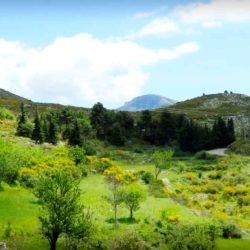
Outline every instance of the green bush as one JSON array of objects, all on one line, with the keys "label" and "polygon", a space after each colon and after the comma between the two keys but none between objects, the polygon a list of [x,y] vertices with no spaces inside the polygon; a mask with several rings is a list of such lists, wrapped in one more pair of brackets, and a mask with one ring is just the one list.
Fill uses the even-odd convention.
[{"label": "green bush", "polygon": [[215,249],[215,239],[217,234],[216,230],[217,230],[215,226],[195,225],[170,224],[162,229],[161,228],[161,232],[165,237],[165,242],[168,246],[168,249],[175,250],[210,250]]},{"label": "green bush", "polygon": [[11,111],[6,109],[7,108],[0,108],[0,120],[14,120],[15,116],[14,115]]},{"label": "green bush", "polygon": [[197,152],[195,155],[195,159],[200,160],[210,160],[210,161],[218,159],[217,158],[217,156],[215,155],[210,154],[205,151],[199,151],[201,152]]},{"label": "green bush", "polygon": [[227,239],[230,238],[240,238],[242,237],[241,234],[240,230],[233,224],[231,224],[223,223],[222,226],[222,237]]},{"label": "green bush", "polygon": [[108,250],[145,250],[150,249],[148,245],[146,243],[140,236],[138,233],[134,232],[127,232],[123,234],[118,236],[117,236],[111,240],[107,241],[106,244]]},{"label": "green bush", "polygon": [[142,181],[143,180],[145,184],[149,184],[153,182],[154,180],[154,175],[150,172],[146,171],[148,172],[144,172],[141,176]]}]

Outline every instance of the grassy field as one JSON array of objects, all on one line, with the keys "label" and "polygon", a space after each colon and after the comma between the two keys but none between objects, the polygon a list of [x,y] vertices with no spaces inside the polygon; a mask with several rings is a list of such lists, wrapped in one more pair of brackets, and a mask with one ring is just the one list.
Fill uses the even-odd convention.
[{"label": "grassy field", "polygon": [[[108,187],[102,175],[92,175],[81,180],[82,200],[92,212],[96,221],[101,229],[101,233],[103,238],[116,234],[121,233],[122,231],[135,229],[141,226],[141,222],[146,218],[160,218],[161,211],[165,209],[171,214],[180,214],[183,220],[194,222],[204,221],[204,217],[200,217],[193,214],[191,209],[180,205],[167,198],[156,198],[149,195],[146,201],[142,203],[140,210],[135,213],[136,221],[133,223],[127,223],[125,219],[128,217],[128,211],[123,206],[119,210],[119,215],[120,221],[119,228],[115,230],[113,228],[113,224],[109,221],[113,216],[110,206],[103,197],[109,193]],[[41,238],[39,231],[39,223],[37,217],[39,213],[39,208],[33,195],[30,190],[25,189],[21,187],[10,187],[6,185],[4,187],[4,191],[0,193],[0,219],[1,235],[4,235],[5,230],[9,222],[12,228],[12,233],[17,235],[15,242],[10,243],[25,247],[18,249],[25,249],[30,250],[35,249],[40,250],[48,248],[47,241]],[[217,249],[226,250],[248,250],[250,246],[250,241],[242,239],[240,240],[225,240],[219,239],[217,242]],[[58,249],[64,249],[63,244],[59,242],[59,246]],[[210,220],[209,218],[205,218],[206,220]]]}]

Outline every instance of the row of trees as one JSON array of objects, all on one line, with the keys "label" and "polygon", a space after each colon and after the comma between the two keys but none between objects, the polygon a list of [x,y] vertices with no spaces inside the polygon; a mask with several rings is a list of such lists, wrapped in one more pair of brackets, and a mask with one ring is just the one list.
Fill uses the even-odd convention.
[{"label": "row of trees", "polygon": [[83,113],[78,113],[66,108],[62,110],[47,113],[39,114],[37,110],[33,122],[27,117],[24,105],[22,103],[21,107],[21,111],[19,116],[16,134],[20,136],[28,137],[32,139],[37,143],[49,142],[47,143],[57,144],[59,139],[68,140],[69,145],[74,145],[83,146],[85,138],[89,136],[91,128],[89,121],[84,115]]},{"label": "row of trees", "polygon": [[83,146],[87,139],[94,138],[105,141],[117,146],[122,146],[131,141],[136,140],[140,142],[158,146],[170,145],[179,147],[181,150],[193,152],[201,150],[227,146],[235,140],[234,124],[232,118],[225,122],[222,118],[218,118],[214,123],[212,127],[202,126],[195,122],[186,118],[183,114],[172,114],[166,111],[152,115],[152,112],[146,111],[133,115],[128,112],[118,112],[104,108],[101,103],[97,103],[92,107],[89,119],[81,112],[75,112],[68,108],[43,114],[36,113],[33,123],[28,118],[22,104],[17,129],[17,135],[22,136],[30,137],[37,143],[47,142],[56,144],[58,139],[67,140],[70,145],[74,145]]},{"label": "row of trees", "polygon": [[234,124],[232,119],[228,119],[227,124],[221,117],[216,120],[211,128],[207,126],[202,126],[195,122],[186,118],[183,114],[172,114],[166,111],[161,112],[153,117],[152,112],[144,110],[136,120],[129,112],[116,112],[105,109],[101,103],[97,103],[92,109],[90,118],[92,127],[95,129],[97,138],[101,140],[106,140],[113,144],[120,146],[125,144],[125,142],[135,139],[154,145],[160,146],[171,145],[177,145],[181,150],[194,152],[200,150],[220,147],[224,147],[232,143],[235,139]]}]

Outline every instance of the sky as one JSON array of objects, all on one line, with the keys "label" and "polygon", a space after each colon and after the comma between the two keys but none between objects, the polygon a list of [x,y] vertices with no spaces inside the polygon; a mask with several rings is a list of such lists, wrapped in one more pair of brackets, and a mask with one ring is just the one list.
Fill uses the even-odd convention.
[{"label": "sky", "polygon": [[157,94],[179,101],[188,99],[205,94],[224,92],[226,90],[250,95],[250,0],[188,0],[104,0],[0,0],[0,87],[35,101],[59,103],[87,107],[91,107],[97,102],[102,102],[107,108],[117,108],[134,97],[146,94]]}]

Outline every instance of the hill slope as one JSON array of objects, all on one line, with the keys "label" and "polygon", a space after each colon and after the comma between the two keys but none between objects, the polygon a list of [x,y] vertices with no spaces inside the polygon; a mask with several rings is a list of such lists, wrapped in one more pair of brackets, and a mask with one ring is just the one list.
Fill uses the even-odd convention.
[{"label": "hill slope", "polygon": [[118,110],[123,111],[133,111],[131,112],[146,110],[150,110],[157,109],[162,107],[171,105],[177,102],[173,100],[162,96],[150,94],[147,95],[139,96],[135,98],[130,101],[125,103],[122,107],[118,108]]},{"label": "hill slope", "polygon": [[[21,103],[24,103],[26,110],[29,114],[33,114],[36,110],[41,111],[51,111],[61,109],[67,107],[64,105],[52,103],[42,103],[34,102],[23,97],[17,95],[5,90],[0,88],[0,107],[3,107],[8,109],[14,112],[15,113],[19,113]],[[89,110],[90,109],[80,107],[71,106],[69,107],[75,110],[78,111],[88,112]]]},{"label": "hill slope", "polygon": [[[167,108],[170,112],[177,113],[184,113],[189,117],[200,122],[211,124],[216,117],[220,116],[226,119],[231,118],[234,120],[236,129],[239,131],[245,127],[250,127],[250,96],[245,95],[241,94],[229,93],[221,93],[219,94],[203,95],[203,96],[177,103]],[[162,109],[157,111],[159,112],[165,109]]]}]

